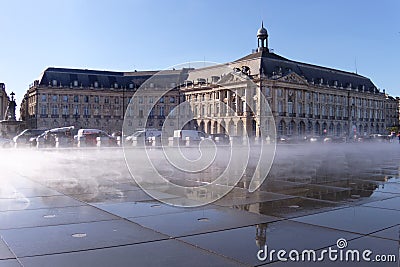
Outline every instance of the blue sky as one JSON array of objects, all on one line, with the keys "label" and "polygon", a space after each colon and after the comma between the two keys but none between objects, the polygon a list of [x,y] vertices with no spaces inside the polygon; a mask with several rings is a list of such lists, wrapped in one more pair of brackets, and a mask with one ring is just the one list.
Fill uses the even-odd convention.
[{"label": "blue sky", "polygon": [[194,1],[174,0],[170,1],[126,0],[107,1],[103,0],[16,0],[0,2],[0,82],[5,82],[8,93],[15,90],[18,104],[28,87],[47,66],[126,71],[164,69],[177,64],[196,61],[229,62],[244,56],[257,46],[256,34],[262,19],[269,33],[269,45],[275,52],[290,59],[355,72],[355,64],[359,74],[369,77],[377,86],[395,96],[400,96],[399,64],[400,60],[400,0],[369,1],[361,0],[346,0],[324,1],[307,0],[221,1],[202,0]]}]

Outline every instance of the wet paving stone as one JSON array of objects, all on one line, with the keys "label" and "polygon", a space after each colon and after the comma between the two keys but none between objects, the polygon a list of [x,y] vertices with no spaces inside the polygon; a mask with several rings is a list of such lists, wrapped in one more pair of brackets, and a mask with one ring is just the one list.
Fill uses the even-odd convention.
[{"label": "wet paving stone", "polygon": [[28,198],[19,196],[13,199],[0,199],[0,212],[7,211],[25,210],[51,208],[64,207],[81,206],[86,204],[76,200],[75,200],[70,197],[64,196],[59,196],[35,197]]},{"label": "wet paving stone", "polygon": [[[396,225],[387,229],[376,232],[371,234],[371,236],[384,238],[394,240],[399,242],[399,250],[400,248],[400,224]],[[400,258],[399,259],[400,261]]]},{"label": "wet paving stone", "polygon": [[151,202],[132,202],[110,203],[94,203],[93,206],[110,213],[124,218],[128,218],[152,216],[173,213],[178,213],[190,211],[193,209],[179,207],[175,207],[165,204],[158,202],[153,201]]},{"label": "wet paving stone", "polygon": [[194,267],[212,266],[219,267],[227,267],[246,266],[215,254],[202,250],[196,248],[192,246],[176,240],[161,241],[112,248],[92,250],[81,252],[76,252],[42,256],[20,258],[21,261],[24,266],[36,267],[52,267],[56,266],[60,267],[83,266],[110,267],[108,266],[119,267],[140,267],[147,266],[151,267],[168,266],[185,267],[189,266]]},{"label": "wet paving stone", "polygon": [[[312,248],[316,249],[325,247],[334,244],[338,238],[344,238],[351,239],[361,236],[355,234],[299,223],[288,221],[281,221],[271,223],[261,224],[254,226],[235,229],[205,234],[191,236],[181,238],[181,240],[202,248],[236,260],[249,265],[253,265],[264,264],[257,257],[257,252],[267,244],[269,250],[273,249],[277,250],[284,249],[295,249],[300,250]],[[318,238],[308,238],[311,236],[318,236]]]},{"label": "wet paving stone", "polygon": [[0,260],[0,267],[22,267],[22,265],[15,259],[11,259],[7,260]]},{"label": "wet paving stone", "polygon": [[391,209],[400,211],[400,197],[394,197],[392,198],[378,201],[370,202],[369,203],[362,205],[365,206],[366,206],[378,208]]},{"label": "wet paving stone", "polygon": [[[331,261],[327,252],[323,258],[321,255],[321,250],[316,251],[317,261],[291,261],[289,260],[285,262],[279,261],[270,263],[262,266],[269,266],[273,267],[280,266],[326,266],[330,267],[339,266],[349,266],[353,267],[372,266],[376,267],[380,266],[389,267],[394,267],[398,266],[398,251],[399,247],[398,242],[371,237],[362,237],[352,240],[346,240],[347,246],[340,250],[336,245],[331,248],[337,250],[336,254],[332,254],[332,259]],[[353,252],[350,254],[346,254],[348,250],[357,251],[355,255],[359,255],[359,261],[356,260],[358,256],[355,256],[353,261]],[[365,256],[366,260],[363,259],[362,254],[366,250],[371,250],[372,254]],[[340,251],[342,251],[342,260],[340,260]],[[385,259],[385,262],[381,262],[380,259]],[[395,257],[395,261],[393,263],[393,256]],[[322,260],[317,260],[321,257]]]},{"label": "wet paving stone", "polygon": [[174,237],[211,232],[258,224],[261,223],[266,223],[279,220],[279,218],[251,213],[227,208],[207,208],[179,213],[158,215],[156,219],[152,216],[148,217],[128,218],[130,220],[143,226]]},{"label": "wet paving stone", "polygon": [[168,239],[169,237],[155,232],[128,221],[124,220],[112,220],[107,221],[50,226],[18,229],[0,230],[0,234],[17,257],[22,257],[51,254],[100,248],[117,246],[148,242],[157,240]]},{"label": "wet paving stone", "polygon": [[87,206],[79,206],[77,207],[54,208],[48,209],[27,210],[13,211],[6,211],[0,213],[1,218],[0,223],[0,230],[28,227],[46,226],[53,225],[66,224],[88,222],[107,220],[114,220],[119,218],[117,217],[93,207]]},{"label": "wet paving stone", "polygon": [[352,207],[334,210],[292,219],[292,220],[330,228],[340,230],[363,234],[367,234],[396,225],[400,220],[400,211],[391,210],[368,207],[355,206],[357,207]]},{"label": "wet paving stone", "polygon": [[14,254],[11,252],[9,248],[3,240],[4,239],[0,238],[0,260],[11,259],[15,258]]}]

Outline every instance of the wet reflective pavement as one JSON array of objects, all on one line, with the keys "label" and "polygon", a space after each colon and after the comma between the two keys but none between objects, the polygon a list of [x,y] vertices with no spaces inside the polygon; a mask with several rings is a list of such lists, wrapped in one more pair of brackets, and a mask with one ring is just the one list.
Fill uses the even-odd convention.
[{"label": "wet reflective pavement", "polygon": [[[398,266],[400,243],[400,148],[394,144],[385,144],[370,148],[355,146],[343,151],[331,146],[328,153],[320,154],[297,147],[287,146],[278,147],[276,159],[268,178],[259,190],[253,193],[247,192],[245,179],[225,197],[211,204],[195,208],[174,207],[154,200],[139,188],[130,177],[122,162],[121,151],[103,149],[108,154],[100,159],[103,163],[112,158],[112,168],[97,170],[91,162],[77,162],[69,156],[67,162],[59,162],[65,155],[51,151],[42,153],[50,153],[52,165],[32,168],[26,173],[17,168],[7,172],[0,182],[0,266],[214,266]],[[396,255],[396,262],[359,262],[331,261],[327,257],[321,262],[293,261],[282,262],[277,259],[260,261],[256,253],[267,245],[269,250],[315,250],[317,254],[330,247],[337,249],[337,239],[346,239],[347,249],[372,250],[373,254]],[[79,154],[78,160],[86,158],[92,153],[100,154],[98,150]],[[174,198],[173,192],[164,191],[162,195],[165,199]],[[71,164],[75,164],[74,170],[67,170]]]}]

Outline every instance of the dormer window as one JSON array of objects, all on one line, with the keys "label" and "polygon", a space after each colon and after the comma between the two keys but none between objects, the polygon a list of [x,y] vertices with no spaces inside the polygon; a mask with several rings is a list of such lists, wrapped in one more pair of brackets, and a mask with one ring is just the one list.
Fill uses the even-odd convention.
[{"label": "dormer window", "polygon": [[57,80],[52,80],[52,84],[53,86],[57,86]]},{"label": "dormer window", "polygon": [[78,81],[76,79],[73,83],[73,84],[76,88],[78,85]]},{"label": "dormer window", "polygon": [[118,83],[114,83],[114,88],[118,88]]},{"label": "dormer window", "polygon": [[98,86],[98,82],[96,80],[94,83],[94,87],[97,88]]},{"label": "dormer window", "polygon": [[130,83],[129,86],[130,89],[133,89],[134,86],[133,83]]}]

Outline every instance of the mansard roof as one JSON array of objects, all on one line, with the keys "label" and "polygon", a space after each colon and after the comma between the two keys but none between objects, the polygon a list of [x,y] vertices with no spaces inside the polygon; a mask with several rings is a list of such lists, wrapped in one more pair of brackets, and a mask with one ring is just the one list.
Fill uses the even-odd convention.
[{"label": "mansard roof", "polygon": [[49,67],[41,74],[36,84],[43,86],[52,85],[54,80],[58,86],[73,86],[77,81],[78,86],[87,87],[93,87],[96,81],[99,88],[114,88],[116,84],[120,88],[122,87],[131,88],[130,85],[133,84],[135,89],[154,75],[156,74],[168,79],[177,80],[181,79],[182,74],[187,70],[171,70],[159,72],[160,71],[138,71],[124,72],[112,71],[94,70],[84,69],[62,68]]},{"label": "mansard roof", "polygon": [[273,79],[277,79],[290,73],[294,72],[305,79],[310,83],[348,88],[349,87],[371,92],[379,92],[379,91],[369,78],[360,75],[355,73],[334,69],[291,60],[271,52],[267,51],[260,51],[248,55],[233,62],[234,63],[239,63],[244,65],[248,64],[251,65],[252,61],[258,61],[259,70],[252,70],[252,74],[259,73],[265,74],[267,78]]}]

